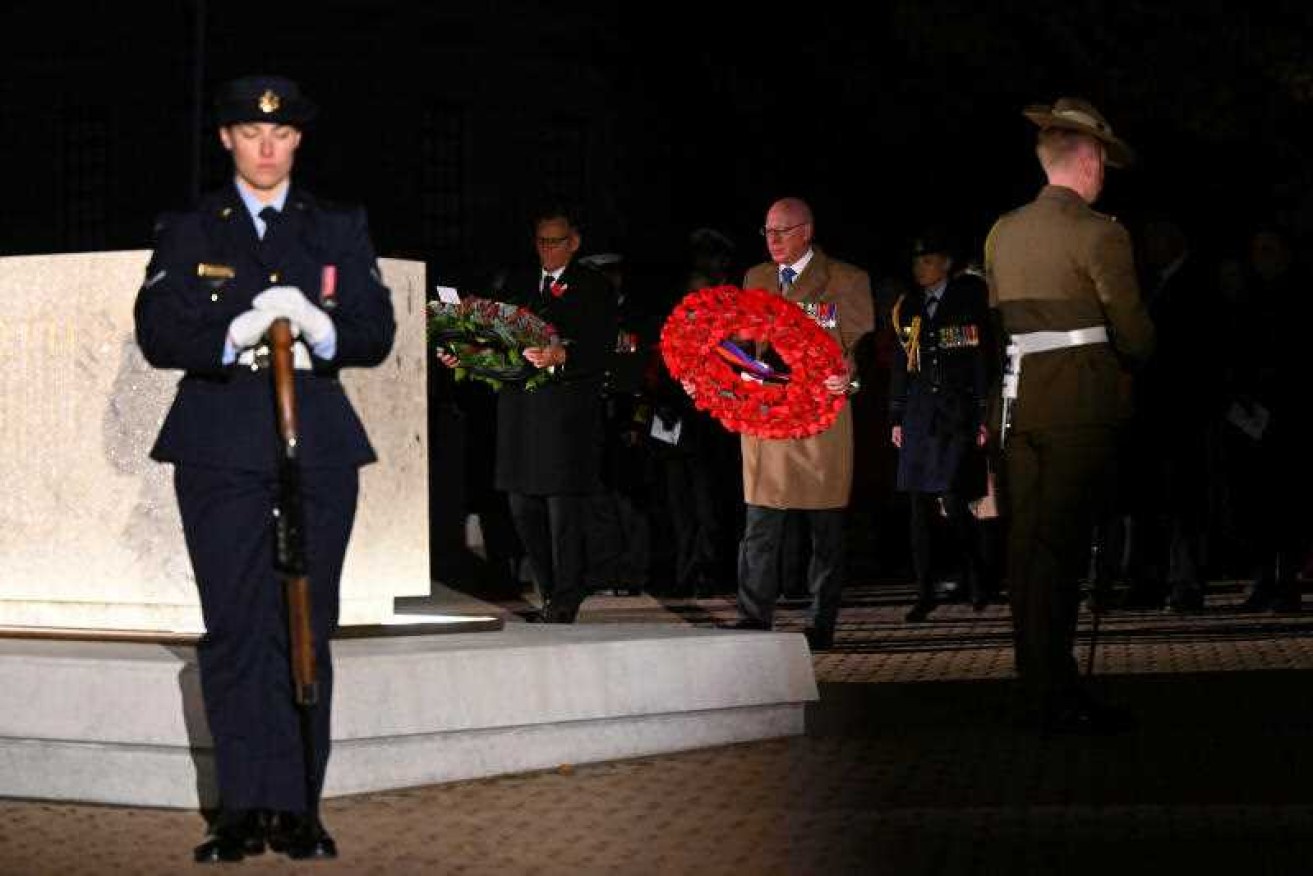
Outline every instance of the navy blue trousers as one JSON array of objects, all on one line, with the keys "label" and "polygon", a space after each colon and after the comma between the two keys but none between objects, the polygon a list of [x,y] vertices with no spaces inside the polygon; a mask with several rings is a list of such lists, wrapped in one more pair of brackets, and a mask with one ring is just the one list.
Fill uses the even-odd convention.
[{"label": "navy blue trousers", "polygon": [[354,517],[359,477],[355,467],[305,470],[302,477],[304,527],[320,693],[312,723],[316,760],[307,779],[298,708],[295,704],[288,652],[287,612],[281,582],[274,569],[273,511],[277,484],[272,474],[179,465],[175,472],[175,485],[187,544],[198,586],[206,632],[198,648],[202,694],[214,746],[220,802],[224,810],[262,808],[299,813],[308,809],[307,790],[318,800],[328,759],[333,676],[329,640],[338,622],[340,574]]}]

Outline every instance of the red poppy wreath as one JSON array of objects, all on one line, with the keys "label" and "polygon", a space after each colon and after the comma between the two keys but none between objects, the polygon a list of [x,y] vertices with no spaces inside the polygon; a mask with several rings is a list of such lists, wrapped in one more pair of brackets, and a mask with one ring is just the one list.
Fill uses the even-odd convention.
[{"label": "red poppy wreath", "polygon": [[[661,337],[661,352],[671,375],[685,384],[698,408],[707,411],[732,431],[764,438],[803,438],[822,432],[833,424],[847,397],[830,393],[823,384],[827,377],[848,371],[839,344],[796,304],[765,290],[720,286],[691,292],[676,306],[664,324]],[[760,357],[751,354],[754,344],[770,352]]]}]

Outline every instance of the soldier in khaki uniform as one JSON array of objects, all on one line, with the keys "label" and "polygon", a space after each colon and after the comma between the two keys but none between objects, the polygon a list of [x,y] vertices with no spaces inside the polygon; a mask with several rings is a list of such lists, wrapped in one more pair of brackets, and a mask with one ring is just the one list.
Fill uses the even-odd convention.
[{"label": "soldier in khaki uniform", "polygon": [[1049,181],[1034,201],[998,219],[985,245],[991,307],[996,307],[1010,341],[1010,374],[1005,378],[1003,435],[1010,523],[1008,570],[1017,672],[1028,702],[1044,729],[1053,732],[1106,732],[1125,727],[1127,717],[1093,702],[1082,690],[1073,653],[1082,565],[1087,556],[1092,523],[1113,458],[1115,432],[1130,411],[1125,363],[1143,361],[1151,351],[1154,332],[1137,288],[1130,237],[1120,224],[1090,208],[1102,190],[1105,166],[1119,167],[1133,159],[1130,151],[1091,104],[1065,97],[1052,106],[1029,107],[1024,115],[1038,126],[1037,153]]},{"label": "soldier in khaki uniform", "polygon": [[[825,650],[832,644],[844,571],[844,517],[850,494],[853,468],[853,444],[851,412],[846,405],[828,430],[806,439],[764,439],[742,436],[745,529],[739,555],[739,620],[727,626],[739,629],[771,629],[780,582],[780,543],[788,511],[802,512],[811,531],[812,553],[808,576],[812,600],[806,634],[812,650]],[[853,349],[859,338],[873,328],[873,307],[868,274],[856,267],[830,258],[812,244],[814,230],[812,210],[800,199],[785,198],[770,206],[763,229],[771,259],[748,270],[743,287],[772,290],[816,313],[817,322],[840,343],[847,359],[847,372],[827,377],[826,388],[834,394],[849,394],[857,389]]]}]

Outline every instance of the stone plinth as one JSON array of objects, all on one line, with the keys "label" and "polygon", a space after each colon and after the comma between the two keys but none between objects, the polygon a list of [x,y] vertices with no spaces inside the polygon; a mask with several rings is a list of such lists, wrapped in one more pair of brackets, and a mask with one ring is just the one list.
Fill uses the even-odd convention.
[{"label": "stone plinth", "polygon": [[[0,348],[6,357],[0,375],[0,568],[0,624],[165,630],[200,630],[200,613],[172,489],[172,467],[153,462],[146,456],[171,400],[179,374],[149,368],[133,340],[132,306],[150,254],[145,251],[0,258]],[[416,261],[381,260],[384,279],[392,291],[399,329],[393,354],[379,368],[344,372],[343,380],[369,432],[381,461],[362,470],[360,505],[343,579],[342,620],[353,625],[379,622],[391,615],[394,596],[428,593],[426,378],[423,331],[424,266]]]},{"label": "stone plinth", "polygon": [[[362,639],[335,642],[334,746],[325,792],[329,796],[396,788],[801,734],[805,704],[818,698],[809,651],[799,634],[718,631],[661,624],[512,625],[500,632]],[[191,808],[214,803],[213,767],[193,648],[138,644],[0,640],[0,796]]]}]

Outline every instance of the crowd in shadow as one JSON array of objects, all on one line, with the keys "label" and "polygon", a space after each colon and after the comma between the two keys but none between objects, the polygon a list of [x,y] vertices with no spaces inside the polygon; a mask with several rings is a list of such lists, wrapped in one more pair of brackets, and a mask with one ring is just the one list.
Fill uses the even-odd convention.
[{"label": "crowd in shadow", "polygon": [[[1157,351],[1125,386],[1134,413],[1123,429],[1114,495],[1091,536],[1090,580],[1100,607],[1193,612],[1206,606],[1210,580],[1244,580],[1249,610],[1298,610],[1301,581],[1310,563],[1309,467],[1303,448],[1310,275],[1295,235],[1280,222],[1262,222],[1220,243],[1182,216],[1156,212],[1132,222],[1142,295],[1157,332]],[[659,347],[661,324],[676,302],[692,289],[741,282],[744,266],[758,259],[721,230],[700,227],[688,236],[682,265],[642,263],[618,253],[594,253],[580,259],[609,278],[620,303],[616,347],[605,389],[604,491],[593,497],[588,530],[588,585],[596,592],[690,598],[733,593],[744,512],[738,438],[697,408],[664,368]],[[456,382],[440,367],[429,380],[433,577],[485,599],[520,600],[531,590],[531,579],[502,494],[493,488],[496,397],[483,385]],[[852,398],[857,460],[848,524],[852,575],[863,580],[908,582],[915,572],[907,524],[911,503],[894,483],[899,450],[889,440],[890,381],[899,346],[890,315],[899,298],[916,289],[911,248],[899,270],[872,273],[877,325],[856,351],[863,390]],[[971,503],[978,557],[994,599],[1006,590],[1002,520],[992,489]],[[932,576],[940,600],[969,599],[962,552],[942,508],[933,518]],[[787,527],[781,543],[781,600],[805,601],[808,542],[800,528]],[[979,253],[963,248],[953,253],[956,273],[981,274]],[[990,468],[1001,469],[995,450]]]}]

